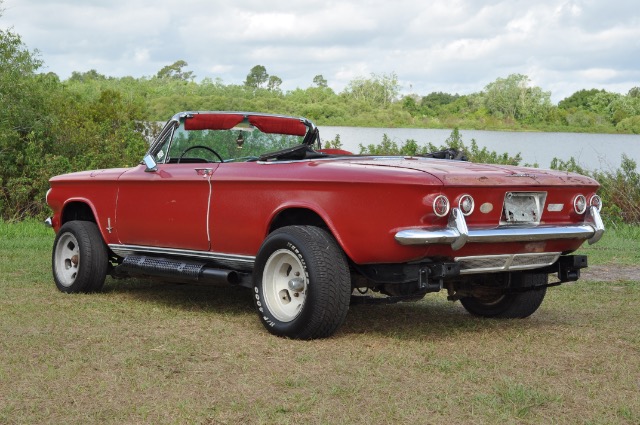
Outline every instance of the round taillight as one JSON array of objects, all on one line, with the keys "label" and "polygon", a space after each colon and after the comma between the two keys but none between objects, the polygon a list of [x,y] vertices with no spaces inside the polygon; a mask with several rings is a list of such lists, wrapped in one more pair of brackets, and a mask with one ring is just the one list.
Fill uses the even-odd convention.
[{"label": "round taillight", "polygon": [[473,199],[470,195],[466,194],[460,197],[459,200],[458,206],[462,213],[466,216],[470,215],[473,212],[474,208],[474,201]]},{"label": "round taillight", "polygon": [[581,195],[579,195],[574,198],[574,202],[573,203],[575,212],[579,214],[584,214],[586,210],[587,206],[587,202],[585,196]]},{"label": "round taillight", "polygon": [[589,205],[595,207],[599,211],[601,211],[602,205],[602,201],[601,197],[597,195],[593,195],[589,200]]},{"label": "round taillight", "polygon": [[450,205],[449,201],[447,197],[443,195],[438,195],[435,199],[433,203],[433,208],[435,213],[438,217],[442,217],[446,216],[449,211]]}]

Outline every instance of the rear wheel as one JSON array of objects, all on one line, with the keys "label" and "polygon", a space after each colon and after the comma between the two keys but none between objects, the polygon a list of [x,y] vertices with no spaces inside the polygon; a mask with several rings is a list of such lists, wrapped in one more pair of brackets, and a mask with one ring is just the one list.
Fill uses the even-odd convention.
[{"label": "rear wheel", "polygon": [[546,294],[548,275],[539,273],[512,273],[509,288],[482,288],[481,295],[461,298],[460,302],[468,312],[477,316],[501,318],[525,318],[534,313],[541,305]]},{"label": "rear wheel", "polygon": [[322,229],[312,226],[289,226],[277,230],[270,234],[264,242],[256,258],[253,280],[255,304],[262,322],[268,331],[276,335],[298,339],[309,339],[327,337],[333,334],[344,321],[349,307],[351,290],[349,271],[345,255],[332,236]]},{"label": "rear wheel", "polygon": [[71,221],[64,224],[60,229],[54,241],[52,257],[52,268],[54,280],[58,289],[63,292],[69,293],[86,292],[93,292],[101,290],[104,284],[108,266],[108,255],[107,248],[95,223],[86,221]]}]

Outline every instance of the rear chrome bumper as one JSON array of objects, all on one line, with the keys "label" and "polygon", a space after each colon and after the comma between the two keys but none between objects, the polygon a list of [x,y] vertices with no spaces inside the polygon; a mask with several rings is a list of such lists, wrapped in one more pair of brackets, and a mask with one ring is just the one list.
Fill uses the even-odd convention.
[{"label": "rear chrome bumper", "polygon": [[466,243],[484,243],[527,242],[547,240],[570,239],[577,239],[586,240],[591,244],[596,243],[603,235],[605,228],[597,208],[592,206],[586,213],[584,223],[579,225],[563,226],[504,226],[487,229],[468,229],[464,216],[458,208],[453,208],[450,215],[448,226],[443,229],[409,229],[400,231],[395,234],[396,241],[402,245],[450,244],[453,250],[461,249]]}]

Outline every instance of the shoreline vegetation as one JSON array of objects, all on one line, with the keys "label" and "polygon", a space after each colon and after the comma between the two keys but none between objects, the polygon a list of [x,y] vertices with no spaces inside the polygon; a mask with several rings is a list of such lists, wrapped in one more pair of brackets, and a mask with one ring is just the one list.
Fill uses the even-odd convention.
[{"label": "shoreline vegetation", "polygon": [[[36,52],[24,45],[19,35],[9,30],[0,30],[0,96],[3,105],[0,109],[0,219],[20,220],[30,217],[42,217],[49,213],[44,201],[49,177],[73,171],[135,166],[147,149],[147,141],[160,129],[143,123],[163,121],[180,110],[245,110],[307,117],[319,125],[364,127],[453,128],[451,136],[435,149],[454,147],[465,151],[472,161],[519,164],[521,158],[477,148],[473,139],[467,146],[461,139],[458,129],[525,131],[545,131],[640,134],[640,87],[633,87],[625,94],[593,89],[580,90],[555,105],[550,102],[551,93],[533,85],[527,75],[513,74],[490,83],[478,92],[464,95],[435,92],[424,95],[415,93],[403,94],[396,73],[354,78],[341,92],[335,92],[321,74],[315,76],[309,87],[286,91],[281,90],[282,80],[258,64],[250,69],[243,84],[224,84],[221,79],[204,78],[198,81],[186,62],[179,60],[160,69],[155,75],[142,77],[108,77],[95,70],[74,73],[64,81],[54,73],[41,73],[44,64]],[[603,185],[602,194],[606,208],[604,219],[640,223],[640,185],[635,160],[624,156],[621,168],[614,171],[590,173]],[[380,144],[361,147],[361,153],[418,154],[434,145],[420,146],[415,140],[408,140],[400,146],[383,139]],[[560,158],[550,167],[588,174],[578,166],[573,158]]]}]

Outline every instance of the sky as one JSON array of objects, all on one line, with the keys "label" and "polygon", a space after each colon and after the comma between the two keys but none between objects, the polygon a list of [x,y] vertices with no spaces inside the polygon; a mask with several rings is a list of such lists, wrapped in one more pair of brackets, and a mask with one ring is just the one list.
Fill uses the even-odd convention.
[{"label": "sky", "polygon": [[152,77],[163,67],[183,59],[199,81],[204,78],[221,79],[223,84],[242,84],[253,65],[263,65],[269,74],[281,78],[284,91],[313,86],[313,78],[320,73],[337,93],[341,91],[354,79],[396,74],[403,94],[414,93],[423,96],[433,92],[467,94],[482,91],[487,84],[515,73],[527,75],[533,85],[550,92],[554,104],[578,90],[596,88],[625,94],[633,87],[640,86],[640,8],[636,0],[338,0],[1,0],[0,29],[9,29],[20,35],[28,49],[37,50],[44,63],[43,72],[53,72],[65,80],[74,71],[84,72],[93,69],[106,76]]}]

